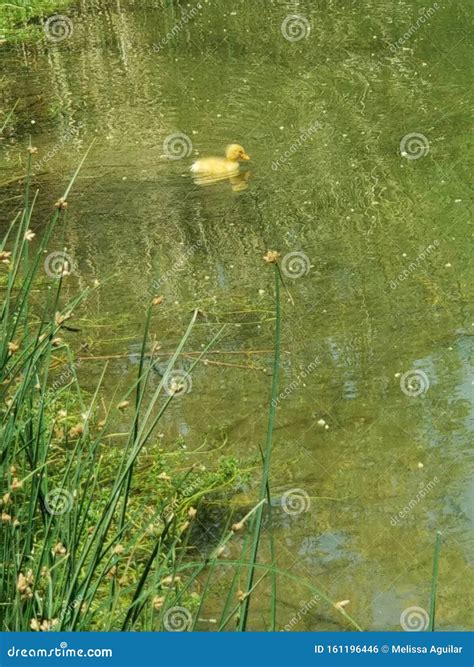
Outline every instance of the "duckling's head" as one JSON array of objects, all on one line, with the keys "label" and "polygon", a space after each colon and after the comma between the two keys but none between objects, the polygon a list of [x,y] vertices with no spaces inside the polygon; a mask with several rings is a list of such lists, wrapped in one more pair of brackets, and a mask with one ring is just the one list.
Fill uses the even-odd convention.
[{"label": "duckling's head", "polygon": [[251,159],[246,153],[244,149],[241,145],[237,144],[229,144],[226,149],[226,157],[228,160],[235,161],[243,160],[247,161]]}]

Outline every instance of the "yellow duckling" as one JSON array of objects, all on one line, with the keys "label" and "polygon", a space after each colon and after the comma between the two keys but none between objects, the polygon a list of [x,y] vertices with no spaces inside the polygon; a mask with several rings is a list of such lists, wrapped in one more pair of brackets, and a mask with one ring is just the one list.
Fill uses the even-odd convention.
[{"label": "yellow duckling", "polygon": [[216,179],[225,178],[239,174],[239,161],[243,160],[247,161],[251,159],[246,153],[243,147],[238,144],[229,144],[226,149],[225,158],[217,157],[201,158],[194,162],[191,167],[192,172],[201,178]]}]

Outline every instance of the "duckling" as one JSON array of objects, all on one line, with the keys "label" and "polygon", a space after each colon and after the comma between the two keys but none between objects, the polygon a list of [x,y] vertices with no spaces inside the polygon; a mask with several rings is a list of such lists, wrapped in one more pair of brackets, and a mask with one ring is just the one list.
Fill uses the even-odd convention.
[{"label": "duckling", "polygon": [[225,158],[217,157],[201,158],[194,162],[191,167],[191,171],[195,174],[201,177],[216,179],[233,176],[239,173],[239,161],[243,160],[247,161],[251,159],[246,153],[243,147],[238,144],[229,144],[226,149]]}]

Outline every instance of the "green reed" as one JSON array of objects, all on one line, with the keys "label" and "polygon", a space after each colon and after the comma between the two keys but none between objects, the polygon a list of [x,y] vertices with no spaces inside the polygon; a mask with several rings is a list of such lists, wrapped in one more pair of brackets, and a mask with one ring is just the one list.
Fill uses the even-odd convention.
[{"label": "green reed", "polygon": [[[269,479],[275,417],[277,400],[280,363],[281,329],[280,288],[280,277],[277,262],[274,266],[275,282],[275,347],[273,365],[271,393],[265,449],[263,453],[263,467],[259,495],[260,505],[251,526],[253,533],[250,558],[250,564],[246,587],[246,593],[240,614],[239,629],[246,630],[247,626],[250,601],[253,588],[253,582],[261,534],[264,506],[263,501],[270,500]],[[272,600],[276,600],[276,579],[272,576]],[[272,627],[273,631],[276,625],[275,614],[275,603],[272,601]],[[268,502],[268,507],[272,506]]]},{"label": "green reed", "polygon": [[436,606],[438,578],[439,562],[442,540],[442,536],[441,532],[437,531],[436,536],[434,549],[433,564],[430,601],[429,622],[429,631],[434,631],[435,629]]}]

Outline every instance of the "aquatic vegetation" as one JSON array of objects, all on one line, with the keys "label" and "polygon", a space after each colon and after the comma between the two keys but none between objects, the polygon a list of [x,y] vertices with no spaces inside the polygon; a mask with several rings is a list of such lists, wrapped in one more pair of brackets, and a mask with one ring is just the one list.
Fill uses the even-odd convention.
[{"label": "aquatic vegetation", "polygon": [[[0,478],[2,487],[0,559],[2,572],[0,587],[2,628],[10,630],[73,630],[190,629],[200,623],[200,612],[215,593],[217,567],[236,567],[217,628],[225,628],[233,618],[240,630],[247,630],[250,599],[258,583],[269,576],[272,582],[271,629],[276,629],[276,575],[289,576],[275,567],[274,544],[270,565],[257,562],[264,510],[271,512],[269,476],[275,405],[270,403],[267,443],[263,455],[261,490],[256,504],[233,522],[233,511],[227,511],[216,523],[212,519],[212,505],[224,506],[246,473],[234,458],[221,454],[209,471],[199,463],[199,450],[189,453],[177,446],[164,447],[155,431],[169,405],[181,391],[181,385],[167,385],[167,378],[184,348],[199,315],[196,310],[158,385],[148,392],[148,381],[153,375],[154,347],[148,336],[154,312],[164,305],[159,295],[150,299],[135,382],[123,398],[105,403],[102,396],[105,368],[94,392],[83,393],[78,380],[79,361],[62,337],[68,331],[74,332],[74,311],[96,287],[87,287],[71,301],[63,303],[62,286],[68,272],[68,258],[56,263],[56,289],[39,303],[33,295],[36,276],[48,243],[59,225],[65,226],[69,195],[86,155],[55,207],[55,211],[40,240],[38,251],[32,255],[28,247],[35,236],[30,227],[35,198],[29,190],[33,148],[29,153],[23,207],[10,226],[1,246],[2,270],[6,275],[0,325]],[[279,271],[275,265],[276,325],[272,398],[276,396],[280,350]],[[130,413],[130,427],[121,435],[110,432],[118,413]],[[239,560],[228,559],[229,542],[246,531]],[[221,327],[206,347],[190,361],[189,373],[223,333]],[[247,572],[245,590],[233,591],[241,571]],[[67,370],[55,375],[54,367],[64,355],[68,361]],[[308,588],[332,605],[324,593],[308,582]],[[359,627],[341,607],[333,606],[354,627]],[[202,543],[202,534],[213,524],[210,539]],[[264,567],[262,577],[254,584],[255,572]]]},{"label": "aquatic vegetation", "polygon": [[[233,459],[221,456],[215,471],[202,471],[197,463],[185,465],[183,453],[164,451],[158,444],[152,457],[145,446],[151,443],[155,426],[174,396],[161,397],[163,381],[147,406],[142,395],[151,369],[140,366],[136,387],[135,411],[126,444],[114,447],[107,431],[115,409],[110,404],[103,419],[98,401],[100,385],[86,403],[77,381],[77,366],[67,345],[58,338],[80,300],[88,297],[89,289],[71,302],[61,306],[62,272],[53,298],[47,299],[40,311],[31,294],[42,253],[30,257],[28,251],[31,205],[27,178],[23,212],[15,219],[1,247],[2,269],[7,275],[1,321],[0,370],[1,511],[2,533],[0,549],[1,568],[2,628],[12,630],[119,628],[126,616],[128,625],[141,626],[141,612],[145,606],[146,627],[159,628],[159,618],[178,594],[191,604],[194,599],[190,592],[183,596],[179,577],[173,576],[180,551],[185,549],[190,524],[195,520],[204,497],[216,498],[227,489],[231,490],[239,472]],[[64,215],[67,194],[74,182],[73,178],[40,244],[43,249]],[[65,351],[71,363],[54,384],[49,381],[51,367],[58,354]],[[157,563],[146,586],[140,583],[139,568],[154,549]],[[182,343],[182,348],[196,318],[195,314]],[[163,591],[163,604],[156,601]],[[118,407],[125,408],[129,402],[123,401]],[[12,251],[3,249],[11,242]]]}]

